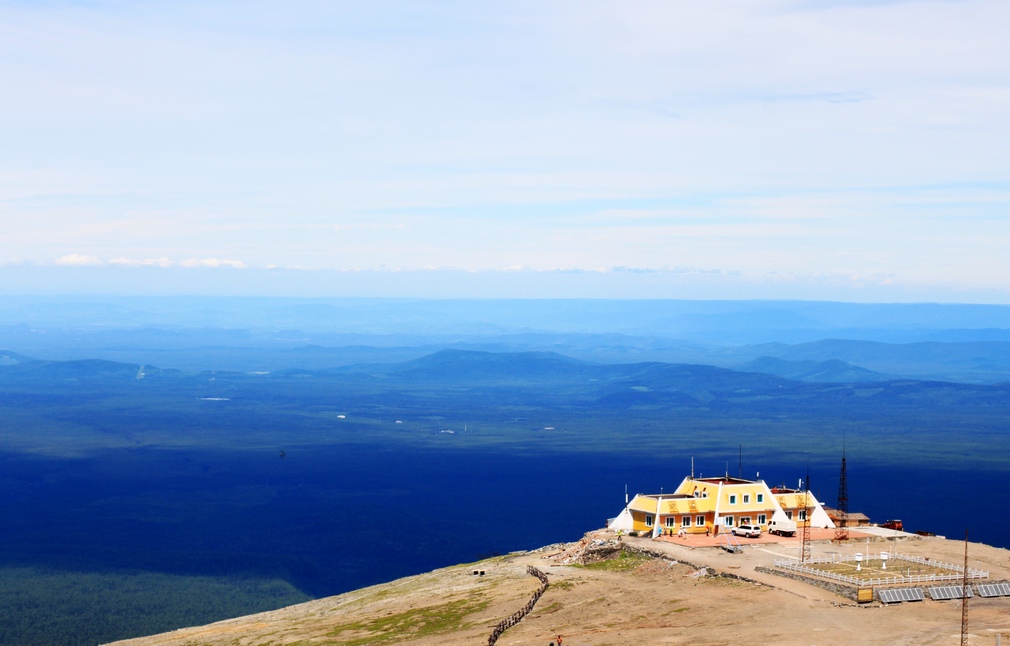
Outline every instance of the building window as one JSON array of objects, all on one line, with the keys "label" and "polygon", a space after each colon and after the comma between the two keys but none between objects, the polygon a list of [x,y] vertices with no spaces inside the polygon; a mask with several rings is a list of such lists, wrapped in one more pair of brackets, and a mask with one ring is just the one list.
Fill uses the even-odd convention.
[{"label": "building window", "polygon": [[691,524],[691,517],[687,515],[686,515],[681,518],[681,525],[684,527],[689,527]]},{"label": "building window", "polygon": [[739,521],[740,525],[750,525],[751,523],[751,517],[741,517]]},{"label": "building window", "polygon": [[676,517],[672,516],[668,516],[666,519],[666,527],[671,528],[675,527],[676,525]]},{"label": "building window", "polygon": [[654,519],[653,515],[646,515],[645,519],[645,523],[647,527],[652,527],[653,525]]},{"label": "building window", "polygon": [[734,524],[734,517],[732,516],[727,516],[723,517],[723,524],[727,527],[732,527]]},{"label": "building window", "polygon": [[793,516],[793,513],[794,512],[786,510],[788,511],[785,511],[785,516],[786,514],[787,519],[792,520]]},{"label": "building window", "polygon": [[750,495],[748,494],[744,494],[743,497],[743,501],[742,499],[743,504],[749,504],[750,502]]},{"label": "building window", "polygon": [[730,495],[729,498],[729,504],[731,505],[735,505],[736,503],[737,496],[735,495]]},{"label": "building window", "polygon": [[759,514],[758,517],[758,523],[759,525],[763,525],[767,524],[767,518],[766,514]]},{"label": "building window", "polygon": [[764,498],[762,493],[758,493],[757,495],[756,493],[756,502],[759,503],[763,503],[763,500]]},{"label": "building window", "polygon": [[702,492],[702,498],[706,498],[708,497],[708,493],[707,490]]},{"label": "building window", "polygon": [[699,516],[696,516],[696,526],[701,527],[705,525],[705,516],[701,515],[697,515]]},{"label": "building window", "polygon": [[799,513],[799,520],[802,521],[806,521],[807,519],[807,514],[806,510],[800,510]]}]

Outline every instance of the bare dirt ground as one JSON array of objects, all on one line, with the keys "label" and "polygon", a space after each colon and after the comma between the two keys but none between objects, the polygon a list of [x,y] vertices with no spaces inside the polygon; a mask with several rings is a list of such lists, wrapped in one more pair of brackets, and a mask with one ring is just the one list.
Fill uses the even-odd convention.
[{"label": "bare dirt ground", "polygon": [[[651,644],[771,644],[790,646],[839,644],[960,645],[961,601],[930,601],[883,606],[878,603],[861,605],[815,586],[755,570],[759,566],[771,567],[773,560],[798,556],[800,539],[740,539],[741,551],[735,554],[708,543],[673,539],[624,538],[622,544],[662,552],[663,558],[630,557],[588,567],[571,564],[581,547],[570,544],[449,568],[279,610],[154,636],[119,642],[115,646],[220,646],[345,644],[351,646],[398,644],[417,646],[486,644],[494,625],[524,605],[540,583],[525,572],[528,564],[547,572],[551,584],[530,615],[499,637],[499,646],[548,645],[562,635],[564,646]],[[813,543],[812,556],[888,550],[958,564],[964,561],[964,543],[937,538],[884,541],[861,536],[840,547],[823,538]],[[968,643],[976,646],[997,644],[998,634],[1010,646],[1010,597],[989,599],[975,598],[969,601]],[[969,567],[990,571],[990,581],[1010,580],[1010,551],[973,543],[969,547]],[[591,534],[588,542],[606,550],[615,535],[603,531]]]}]

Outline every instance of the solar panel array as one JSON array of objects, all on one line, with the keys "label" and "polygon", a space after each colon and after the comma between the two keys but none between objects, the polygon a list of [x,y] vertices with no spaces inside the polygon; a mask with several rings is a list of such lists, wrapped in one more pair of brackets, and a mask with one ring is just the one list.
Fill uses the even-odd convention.
[{"label": "solar panel array", "polygon": [[946,586],[930,587],[928,590],[931,597],[934,601],[957,599],[962,599],[965,595],[969,598],[973,597],[972,591],[970,586],[965,587],[959,586]]},{"label": "solar panel array", "polygon": [[987,598],[1005,596],[1010,596],[1010,583],[998,583],[996,584],[980,584],[977,586],[980,597]]},{"label": "solar panel array", "polygon": [[880,601],[886,604],[893,603],[897,603],[905,601],[920,601],[924,600],[924,594],[922,588],[894,588],[890,589],[884,589],[878,590]]}]

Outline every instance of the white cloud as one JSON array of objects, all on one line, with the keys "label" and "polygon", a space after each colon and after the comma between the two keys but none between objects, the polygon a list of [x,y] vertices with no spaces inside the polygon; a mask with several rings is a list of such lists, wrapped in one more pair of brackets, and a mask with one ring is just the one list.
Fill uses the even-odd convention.
[{"label": "white cloud", "polygon": [[244,262],[237,260],[210,258],[190,258],[179,263],[181,267],[190,268],[196,268],[200,267],[207,268],[223,268],[244,269],[248,267]]},{"label": "white cloud", "polygon": [[94,256],[78,254],[67,254],[55,260],[55,264],[59,266],[99,266],[105,264],[103,260]]},{"label": "white cloud", "polygon": [[154,267],[169,268],[175,264],[168,258],[164,257],[153,259],[135,259],[118,257],[108,260],[108,264],[113,265],[131,267]]},{"label": "white cloud", "polygon": [[[239,260],[214,258],[191,258],[178,262],[166,257],[140,259],[124,257],[117,257],[105,259],[90,255],[76,254],[69,254],[56,259],[53,264],[57,266],[88,266],[92,267],[105,266],[132,268],[150,267],[165,268],[179,267],[188,268],[221,268],[244,269],[248,268],[247,264]],[[1,258],[0,264],[5,264]]]}]

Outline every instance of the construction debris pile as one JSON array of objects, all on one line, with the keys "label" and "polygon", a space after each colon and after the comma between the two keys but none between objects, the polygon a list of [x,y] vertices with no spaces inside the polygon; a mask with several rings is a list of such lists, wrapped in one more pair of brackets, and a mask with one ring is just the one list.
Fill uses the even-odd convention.
[{"label": "construction debris pile", "polygon": [[579,541],[566,547],[560,551],[548,554],[543,557],[557,561],[560,565],[584,565],[603,561],[615,557],[622,550],[622,543],[614,538],[610,534],[602,532],[589,532]]}]

